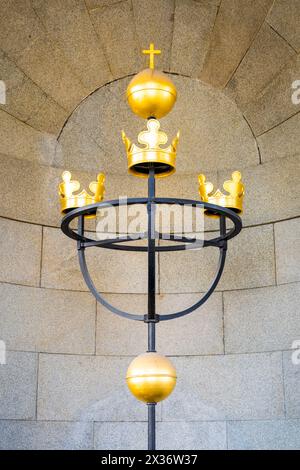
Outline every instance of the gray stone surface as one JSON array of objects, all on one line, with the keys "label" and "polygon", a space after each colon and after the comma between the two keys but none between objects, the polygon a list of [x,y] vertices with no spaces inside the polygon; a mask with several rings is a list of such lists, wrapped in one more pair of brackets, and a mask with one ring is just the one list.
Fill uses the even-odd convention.
[{"label": "gray stone surface", "polygon": [[[59,227],[61,222],[60,204],[58,194],[58,186],[61,181],[62,169],[39,165],[31,162],[8,157],[4,154],[0,154],[1,201],[0,214],[2,216],[35,223]],[[147,195],[147,181],[143,179],[139,179],[125,173],[124,176],[111,175],[107,175],[105,199],[113,199],[127,195],[128,197],[143,196]],[[83,188],[88,188],[90,182],[94,181],[97,173],[94,169],[91,173],[84,172],[72,171],[72,178],[79,180]],[[87,227],[91,230],[95,230],[95,223],[87,223]],[[43,149],[44,154],[49,156],[48,147],[45,145]],[[22,184],[16,184],[16,182],[22,181]],[[101,167],[96,169],[101,171]]]},{"label": "gray stone surface", "polygon": [[[244,198],[242,219],[244,228],[250,225],[258,225],[270,222],[278,221],[299,216],[299,192],[298,177],[300,170],[300,159],[298,154],[284,159],[276,159],[263,164],[242,169],[242,177],[245,187],[245,194]],[[198,190],[197,173],[181,175],[178,173],[173,176],[157,182],[157,192],[161,198],[167,194],[171,197],[180,197],[194,199],[199,199]],[[229,170],[219,171],[217,175],[210,172],[205,172],[208,180],[221,189],[224,181],[229,179],[232,171],[240,167],[239,165]],[[218,230],[218,223],[205,217],[205,230]],[[233,243],[235,245],[237,238]]]},{"label": "gray stone surface", "polygon": [[[199,200],[199,186],[197,177],[199,173],[194,174],[186,174],[183,176],[177,173],[165,182],[163,181],[157,183],[157,192],[160,197],[164,197],[166,193],[171,195],[170,197]],[[189,229],[192,234],[192,232],[215,231],[219,231],[219,221],[211,218],[204,215],[202,211],[197,210],[194,214],[190,213],[184,216],[187,219],[184,219],[186,224],[191,226],[191,219],[197,221],[192,225],[193,229]],[[218,186],[218,181],[217,172],[205,171],[207,181],[213,182],[216,187]]]},{"label": "gray stone surface", "polygon": [[125,358],[97,356],[46,355],[40,354],[38,402],[38,419],[42,420],[95,421],[146,421],[146,407],[142,402],[138,402],[130,393],[125,382],[126,371],[132,358]]},{"label": "gray stone surface", "polygon": [[[122,356],[135,355],[139,355],[147,349],[147,327],[143,322],[135,321],[130,321],[113,314],[100,304],[97,304],[97,332],[96,341],[97,347],[96,352],[100,355],[118,355]],[[144,315],[147,311],[147,295],[125,294],[109,294],[104,297],[114,306],[131,313]]]},{"label": "gray stone surface", "polygon": [[0,392],[0,419],[34,419],[36,416],[36,398],[37,376],[37,355],[33,353],[21,352],[16,352],[6,351],[6,364],[0,364],[0,381],[1,385]]},{"label": "gray stone surface", "polygon": [[135,73],[141,69],[144,63],[143,59],[137,48],[137,43],[135,35],[135,25],[132,5],[130,1],[126,0],[121,2],[111,4],[110,8],[96,8],[90,10],[90,16],[97,34],[100,39],[106,57],[109,63],[110,69],[115,78],[121,77],[131,73]]},{"label": "gray stone surface", "polygon": [[1,51],[0,54],[1,80],[6,84],[6,103],[0,105],[1,109],[5,110],[20,120],[25,121],[33,114],[35,114],[45,99],[45,95],[41,89],[29,79],[25,75],[5,53]]},{"label": "gray stone surface", "polygon": [[[0,24],[0,79],[7,83],[7,105],[0,107],[1,216],[45,226],[59,227],[61,219],[57,191],[62,169],[70,169],[86,189],[98,171],[107,171],[106,199],[120,195],[141,196],[147,193],[146,181],[127,176],[126,155],[119,135],[122,127],[135,142],[143,123],[129,111],[124,95],[130,76],[144,67],[147,59],[139,53],[151,40],[163,52],[156,62],[159,68],[170,69],[178,90],[178,100],[173,112],[161,121],[170,138],[181,128],[176,176],[157,182],[157,194],[198,199],[197,174],[203,171],[217,187],[230,176],[231,170],[241,169],[246,187],[242,233],[229,244],[228,261],[220,289],[248,289],[224,293],[227,350],[235,354],[223,356],[223,338],[221,294],[217,292],[200,311],[180,320],[158,324],[158,350],[174,356],[180,380],[171,398],[158,408],[158,442],[160,447],[219,448],[226,446],[224,419],[228,419],[229,444],[234,448],[299,448],[299,366],[291,362],[300,356],[295,349],[299,338],[297,295],[299,276],[297,220],[287,220],[299,216],[299,107],[292,103],[292,82],[299,79],[299,1],[274,1],[240,2],[236,0],[211,1],[63,0],[2,0]],[[111,357],[94,356],[95,301],[88,292],[62,292],[66,289],[85,289],[76,259],[76,246],[55,229],[45,228],[47,235],[42,282],[51,289],[8,285],[1,286],[0,341],[4,333],[9,348],[26,348],[27,352],[8,352],[8,364],[1,366],[0,413],[1,443],[18,448],[84,448],[92,445],[92,419],[102,421],[95,424],[96,446],[131,446],[134,438],[145,449],[146,407],[130,396],[123,379],[131,357],[118,358],[111,355],[135,355],[146,350],[146,325],[124,321],[98,308],[97,353]],[[114,289],[133,294],[107,296],[130,310],[145,307],[146,255],[119,258],[108,251],[100,261],[93,251],[88,255],[97,284],[104,290]],[[3,231],[8,250],[2,250],[3,282],[39,285],[40,228],[21,224],[18,229]],[[184,252],[181,259],[160,263],[166,287],[174,288],[174,294],[158,294],[158,309],[165,312],[188,306],[199,294],[177,294],[180,278],[211,281],[213,256],[206,261],[198,252],[191,261]],[[39,417],[48,421],[35,423],[37,385],[39,389]],[[37,358],[31,347],[41,352],[40,380],[37,384]],[[246,227],[275,222],[275,263],[271,226]],[[283,367],[281,353],[269,353],[274,348],[285,349]],[[55,140],[70,113],[59,144]],[[205,224],[206,231],[216,229],[215,222]],[[162,407],[167,421],[160,423]],[[194,282],[198,292],[205,286]],[[200,76],[208,85],[193,79]],[[269,287],[277,280],[279,287]],[[113,77],[118,80],[105,85]],[[93,222],[86,228],[93,231]]]},{"label": "gray stone surface", "polygon": [[224,87],[227,83],[252,43],[260,28],[266,16],[269,9],[272,5],[272,0],[261,0],[254,2],[244,2],[242,9],[240,1],[236,0],[222,0],[220,6],[213,30],[209,49],[202,72],[200,74],[200,79],[217,87]]},{"label": "gray stone surface", "polygon": [[[242,170],[243,179],[246,189],[246,195],[244,199],[244,210],[242,218],[244,225],[261,224],[299,216],[299,210],[298,196],[299,187],[298,182],[300,167],[300,160],[299,156],[283,159],[276,160],[254,167]],[[220,178],[223,182],[228,176],[228,172],[220,174]]]},{"label": "gray stone surface", "polygon": [[3,156],[1,156],[1,160],[5,158],[3,155],[31,161],[42,164],[52,164],[55,154],[55,149],[57,144],[55,136],[39,132],[28,125],[20,121],[13,116],[2,110],[0,110],[0,121],[1,125],[0,130],[0,152]]},{"label": "gray stone surface", "polygon": [[95,449],[100,450],[145,450],[147,446],[147,423],[134,422],[136,423],[128,422],[127,423],[121,422],[111,423],[113,422],[107,422],[105,423],[95,423],[94,428],[95,438],[94,436]]},{"label": "gray stone surface", "polygon": [[171,70],[185,75],[196,76],[200,73],[208,49],[212,31],[220,0],[206,1],[201,0],[196,2],[192,0],[175,0],[174,28],[171,57]]},{"label": "gray stone surface", "polygon": [[[147,196],[147,179],[137,178],[132,175],[127,174],[124,169],[124,175],[121,176],[112,174],[108,176],[109,180],[109,184],[106,184],[106,190],[105,195],[106,199],[114,199],[120,197],[143,197]],[[124,164],[127,165],[127,163]]]},{"label": "gray stone surface", "polygon": [[186,421],[206,421],[242,419],[261,419],[284,418],[282,364],[281,353],[265,354],[232,355],[208,357],[171,358],[177,370],[177,385],[171,396],[163,404],[163,420],[171,421],[175,420]]},{"label": "gray stone surface", "polygon": [[300,70],[300,55],[298,54],[291,58],[284,68],[274,78],[260,95],[246,108],[245,115],[250,124],[256,136],[259,135],[280,124],[299,111],[299,107],[293,103],[292,98],[293,91],[292,87],[292,83],[298,79]]},{"label": "gray stone surface", "polygon": [[[92,279],[96,286],[101,292],[116,293],[145,293],[147,290],[147,257],[145,253],[115,251],[113,258],[109,250],[96,248],[89,248],[86,253],[87,264],[89,268]],[[45,227],[44,231],[42,263],[42,286],[50,288],[78,290],[88,290],[83,279],[80,269],[76,247],[74,241],[65,236],[60,229]],[[90,234],[95,238],[95,234]]]},{"label": "gray stone surface", "polygon": [[[271,285],[275,283],[275,269],[274,256],[273,229],[271,225],[264,225],[266,226],[245,228],[233,242],[229,242],[227,258],[224,271],[217,289],[222,290],[240,289]],[[191,250],[173,253],[162,252],[160,255],[160,285],[162,293],[175,292],[201,292],[206,291],[213,279],[214,274],[217,268],[218,258],[218,250],[211,247],[198,249],[195,253]],[[176,276],[172,267],[175,263],[179,268],[179,272]]]},{"label": "gray stone surface", "polygon": [[[161,120],[161,129],[167,133],[170,141],[179,129],[181,133],[177,154],[177,170],[178,174],[187,173],[195,175],[195,185],[197,174],[204,171],[214,171],[227,168],[241,168],[254,165],[259,163],[259,156],[254,138],[249,127],[235,103],[221,92],[203,84],[198,80],[180,76],[170,75],[177,88],[178,94],[178,99],[171,113]],[[62,144],[64,160],[71,168],[103,170],[107,173],[125,174],[127,170],[126,152],[120,134],[123,128],[131,140],[137,144],[138,133],[146,127],[137,116],[133,115],[125,100],[125,94],[128,82],[128,78],[114,82],[101,88],[81,103],[70,118],[65,127],[59,140]],[[86,134],[89,135],[91,142],[87,142]],[[96,148],[95,141],[99,145],[100,149]],[[85,131],[83,136],[80,127]]]},{"label": "gray stone surface", "polygon": [[[1,198],[0,215],[6,217],[30,222],[43,225],[60,227],[61,221],[60,201],[58,195],[58,186],[62,180],[61,177],[63,170],[46,166],[41,166],[35,163],[20,160],[13,158],[8,158],[6,155],[0,154],[1,163],[0,167],[1,189]],[[72,178],[79,181],[82,187],[88,189],[90,182],[95,180],[97,173],[94,171],[89,173],[85,172],[72,171]],[[111,183],[106,193],[106,197],[116,198],[119,194],[118,189],[124,187],[127,181],[118,177],[116,178],[110,178]],[[95,222],[89,221],[86,229],[95,230]],[[132,185],[131,189],[132,193],[128,191],[128,195],[133,194],[137,186]],[[49,153],[46,145],[44,149],[45,156]],[[121,195],[126,194],[125,189],[121,191]],[[143,187],[143,183],[139,188],[140,192]],[[22,184],[16,184],[16,182],[22,181]]]},{"label": "gray stone surface", "polygon": [[274,224],[275,238],[276,259],[277,279],[278,283],[285,283],[299,281],[300,279],[300,219],[294,219]]},{"label": "gray stone surface", "polygon": [[268,15],[267,20],[278,33],[282,36],[299,52],[300,50],[300,34],[299,27],[300,17],[299,4],[297,0],[293,0],[288,3],[288,8],[285,0],[275,0],[274,4]]},{"label": "gray stone surface", "polygon": [[300,396],[299,392],[300,382],[300,335],[295,335],[295,344],[293,345],[294,349],[293,351],[287,351],[283,353],[284,382],[285,392],[285,400],[286,416],[289,418],[300,418]]},{"label": "gray stone surface", "polygon": [[[226,449],[226,427],[225,423],[219,422],[208,422],[204,423],[198,422],[191,422],[187,423],[179,422],[157,422],[157,450],[197,450],[208,449],[222,450]],[[130,450],[147,449],[147,427],[146,423],[119,423],[95,423],[95,448],[100,450],[104,449],[115,450]]]},{"label": "gray stone surface", "polygon": [[45,422],[13,421],[6,420],[0,422],[0,432],[1,436],[0,445],[0,450],[88,450],[93,448],[93,427],[92,423]]},{"label": "gray stone surface", "polygon": [[85,0],[86,5],[88,10],[91,10],[99,8],[104,8],[120,2],[120,0]]},{"label": "gray stone surface", "polygon": [[[157,327],[157,349],[160,353],[170,355],[185,355],[218,354],[223,353],[222,294],[215,294],[201,309],[186,317],[179,319],[160,323]],[[147,348],[147,328],[142,322],[129,322],[114,315],[98,304],[97,327],[97,354],[106,355],[138,355]],[[157,312],[162,314],[171,313],[189,307],[200,298],[201,294],[175,294],[173,295],[158,295],[156,298]],[[128,312],[143,314],[147,312],[147,296],[122,295],[110,295],[106,297],[113,305]],[[188,336],[189,341],[185,341]]]},{"label": "gray stone surface", "polygon": [[270,82],[279,72],[293,55],[295,55],[295,51],[289,46],[285,40],[281,37],[265,22],[252,43],[252,44],[227,86],[228,94],[233,97],[241,109],[245,109],[248,103],[256,99],[258,95]]},{"label": "gray stone surface", "polygon": [[[29,78],[23,72],[5,53],[0,52],[1,80],[5,81],[6,89],[6,99],[5,104],[1,104],[0,108],[20,120],[28,124],[38,130],[50,133],[57,134],[67,117],[67,112],[52,99],[46,95],[44,91],[40,88]],[[30,152],[28,156],[29,159],[34,159],[35,155]],[[11,146],[17,143],[15,142],[10,142]],[[25,129],[25,128],[19,125],[20,129]]]},{"label": "gray stone surface", "polygon": [[27,49],[19,53],[16,60],[17,64],[25,73],[29,77],[43,90],[65,109],[70,111],[74,109],[77,104],[88,94],[88,90],[76,75],[70,63],[67,59],[63,52],[58,46],[56,42],[52,42],[48,35],[44,34],[31,43]]},{"label": "gray stone surface", "polygon": [[[163,243],[174,245],[174,242],[167,242],[170,237],[170,233],[176,234],[177,239],[181,236],[186,236],[190,238],[203,238],[203,233],[209,229],[214,230],[218,229],[217,221],[205,216],[201,208],[188,205],[184,207],[174,203],[170,205],[164,204],[160,204],[156,210],[156,226],[159,231],[164,234]],[[185,194],[184,185],[180,184],[178,186],[176,195],[176,184],[174,184],[176,180],[172,180],[172,184],[158,185],[157,197],[169,197],[182,198]],[[200,200],[196,193],[197,189],[196,178],[189,178],[188,180],[192,186],[190,189],[190,193],[192,200]],[[182,181],[183,178],[177,178]]]},{"label": "gray stone surface", "polygon": [[[58,225],[60,218],[58,204],[47,204],[43,207],[45,199],[40,197],[41,193],[48,194],[52,201],[57,201],[57,185],[60,178],[61,170],[56,170],[31,166],[16,160],[9,160],[3,156],[3,163],[1,167],[3,178],[3,194],[2,215],[10,215],[13,207],[14,217],[32,221]],[[286,195],[290,190],[291,185],[296,192],[298,187],[296,183],[299,160],[297,157],[285,160],[285,172],[282,174],[282,163],[274,162],[257,167],[242,170],[246,188],[250,188],[245,199],[245,208],[243,219],[245,224],[277,220],[281,218],[292,217],[298,214],[297,199],[296,197],[289,200],[289,205],[286,204]],[[115,197],[119,192],[117,188],[123,186],[122,192],[129,195],[146,193],[146,183],[129,176],[124,176],[124,178],[107,176],[107,197]],[[181,180],[175,176],[166,181],[166,192],[164,188],[164,181],[159,183],[161,194],[166,194],[178,190],[178,194],[183,193]],[[183,179],[185,186],[190,186],[190,195],[197,199],[197,182],[194,175]],[[14,185],[13,181],[24,177],[25,172],[27,177],[23,181],[22,190]],[[78,178],[87,183],[94,177],[94,172],[88,177],[83,178],[80,174]],[[42,147],[45,158],[49,156],[48,145]],[[39,187],[35,190],[36,183],[30,181],[38,181],[44,188]],[[223,178],[228,178],[228,170]],[[21,199],[25,204],[20,206]],[[16,129],[17,136],[20,130]],[[254,212],[252,207],[257,207]]]},{"label": "gray stone surface", "polygon": [[15,350],[83,354],[93,354],[95,350],[95,301],[88,293],[58,291],[51,289],[44,289],[0,284],[0,325],[1,339],[5,341],[7,348]]},{"label": "gray stone surface", "polygon": [[7,219],[0,218],[0,280],[8,282],[38,286],[40,281],[41,244],[42,240],[42,229],[40,226],[28,224]]},{"label": "gray stone surface", "polygon": [[[203,171],[212,172],[220,169],[231,168],[237,166],[241,168],[258,163],[258,154],[253,136],[242,114],[234,103],[221,92],[196,80],[192,80],[186,77],[174,76],[172,78],[178,90],[178,97],[172,113],[162,120],[162,127],[171,138],[179,128],[181,133],[177,154],[177,172],[196,175]],[[241,155],[241,145],[245,151]]]},{"label": "gray stone surface", "polygon": [[289,285],[248,290],[236,292],[224,292],[224,299],[225,321],[225,349],[226,353],[253,352],[290,349],[295,338],[300,338],[300,327],[299,306],[300,284]]},{"label": "gray stone surface", "polygon": [[[129,82],[129,78],[125,78],[104,86],[85,100],[78,107],[71,116],[62,133],[60,140],[64,146],[64,154],[72,166],[81,168],[86,167],[100,168],[109,173],[122,174],[126,175],[127,169],[127,161],[125,148],[121,136],[121,130],[124,129],[129,136],[136,141],[138,134],[146,125],[136,116],[131,111],[127,104],[125,94],[127,86]],[[96,153],[97,161],[86,152],[82,152],[80,160],[74,159],[73,155],[76,137],[76,133],[79,133],[78,125],[92,141],[91,145],[97,143],[101,150],[101,154],[97,149]],[[68,141],[64,142],[66,138],[65,133]]]},{"label": "gray stone surface", "polygon": [[[155,66],[159,69],[167,71],[170,65],[170,55],[173,35],[174,15],[174,0],[133,0],[132,2],[134,19],[135,21],[135,29],[139,45],[138,54],[140,54],[143,49],[148,49],[150,43],[154,41],[154,46],[162,51],[161,55],[155,57]],[[148,66],[149,62],[148,56],[144,57],[143,65]]]},{"label": "gray stone surface", "polygon": [[58,229],[47,227],[45,227],[44,230],[41,283],[42,287],[60,289],[83,290],[88,291],[81,273],[79,265],[78,256],[73,241],[67,237]]},{"label": "gray stone surface", "polygon": [[17,57],[19,53],[27,48],[43,34],[43,28],[33,8],[30,0],[3,0],[1,4],[0,33],[0,48],[14,58]]},{"label": "gray stone surface", "polygon": [[257,138],[261,154],[262,162],[264,163],[269,161],[287,157],[291,157],[299,154],[300,137],[298,131],[300,123],[300,112],[274,128]]},{"label": "gray stone surface", "polygon": [[63,168],[74,168],[86,171],[91,170],[99,172],[104,170],[102,161],[103,163],[107,157],[104,150],[95,142],[95,140],[85,133],[83,129],[77,124],[73,122],[69,122],[63,130],[59,140],[59,152],[56,156],[56,163]]},{"label": "gray stone surface", "polygon": [[157,425],[157,443],[158,449],[167,450],[226,450],[226,424],[222,422],[162,422]]},{"label": "gray stone surface", "polygon": [[[31,162],[9,158],[5,155],[1,154],[0,176],[1,180],[1,215],[5,217],[12,217],[15,219],[42,224],[59,225],[60,215],[59,202],[57,192],[58,185],[61,179],[62,170],[44,167]],[[22,182],[18,184],[15,183]]]},{"label": "gray stone surface", "polygon": [[108,65],[101,47],[101,43],[92,26],[84,0],[69,0],[65,1],[57,0],[46,2],[39,0],[33,0],[33,6],[41,22],[45,27],[50,36],[60,47],[63,51],[65,56],[72,66],[77,76],[86,88],[91,92],[98,87],[112,78]]},{"label": "gray stone surface", "polygon": [[[222,299],[220,293],[215,293],[203,306],[189,315],[175,320],[161,322],[157,327],[157,347],[160,352],[166,355],[196,355],[223,354],[223,333],[222,310]],[[163,314],[175,312],[191,306],[200,299],[201,294],[174,294],[170,295],[159,295],[157,305],[158,312]],[[176,276],[181,277],[180,273],[172,273]]]},{"label": "gray stone surface", "polygon": [[269,421],[258,421],[236,422],[230,422],[227,424],[228,440],[228,448],[232,450],[300,450],[300,420],[271,420]]},{"label": "gray stone surface", "polygon": [[27,124],[33,127],[38,130],[47,132],[56,136],[59,134],[64,124],[67,119],[69,113],[65,110],[59,105],[50,97],[46,97],[43,103],[36,114],[33,115],[28,119]]}]

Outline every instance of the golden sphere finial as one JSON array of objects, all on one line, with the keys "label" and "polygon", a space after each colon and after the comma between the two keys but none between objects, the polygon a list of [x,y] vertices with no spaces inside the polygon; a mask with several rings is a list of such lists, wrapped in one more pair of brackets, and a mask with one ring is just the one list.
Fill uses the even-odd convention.
[{"label": "golden sphere finial", "polygon": [[157,403],[167,398],[173,390],[176,384],[176,371],[170,360],[163,356],[153,352],[149,352],[140,355],[134,359],[129,366],[127,371],[126,378],[127,384],[132,394],[138,399],[147,403]]},{"label": "golden sphere finial", "polygon": [[149,68],[143,70],[134,76],[127,88],[127,101],[132,111],[139,116],[146,119],[150,118],[150,117],[158,119],[168,114],[171,110],[176,102],[177,94],[176,87],[167,75],[154,69],[154,55],[162,52],[154,49],[154,44],[151,42],[149,50],[143,50],[143,54],[149,54],[150,61]]}]

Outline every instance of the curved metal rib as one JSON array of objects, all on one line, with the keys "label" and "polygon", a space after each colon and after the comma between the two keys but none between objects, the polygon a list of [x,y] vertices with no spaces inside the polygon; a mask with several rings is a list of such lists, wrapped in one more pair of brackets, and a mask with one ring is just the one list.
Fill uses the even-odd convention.
[{"label": "curved metal rib", "polygon": [[[140,321],[144,321],[144,315],[135,315],[121,310],[115,307],[105,300],[97,290],[91,278],[87,267],[84,249],[80,249],[78,252],[80,268],[84,279],[89,289],[96,299],[100,303],[113,313],[132,320]],[[225,263],[227,250],[226,247],[221,247],[220,252],[217,273],[207,292],[203,295],[201,299],[190,307],[175,313],[169,314],[158,314],[159,320],[162,321],[170,320],[184,316],[194,311],[206,302],[215,289],[219,281],[223,271]]]},{"label": "curved metal rib", "polygon": [[[100,303],[113,313],[125,318],[138,321],[145,321],[145,315],[137,315],[126,312],[119,309],[110,304],[107,300],[105,300],[95,287],[88,270],[85,255],[85,249],[79,240],[78,243],[78,252],[80,268],[84,279],[89,289],[96,299]],[[227,245],[227,240],[223,238],[222,245],[218,245],[220,251],[219,256],[218,269],[214,278],[207,292],[203,295],[201,299],[190,307],[175,313],[167,314],[157,314],[159,321],[166,321],[184,316],[194,311],[206,302],[215,289],[219,281],[223,271],[226,259]],[[222,237],[226,232],[226,220],[224,214],[220,219],[220,232]],[[78,233],[82,236],[84,232],[84,216],[80,215],[78,223]]]},{"label": "curved metal rib", "polygon": [[225,245],[224,247],[220,248],[220,253],[219,258],[218,269],[214,279],[210,286],[208,290],[203,296],[200,300],[190,307],[175,313],[169,314],[159,314],[160,321],[164,321],[181,317],[186,315],[192,312],[198,308],[206,302],[211,295],[215,289],[219,281],[223,271],[225,263],[227,249]]},{"label": "curved metal rib", "polygon": [[80,248],[78,251],[79,262],[81,271],[84,279],[89,289],[92,293],[96,299],[100,303],[112,312],[118,315],[132,320],[143,321],[144,319],[144,315],[135,315],[121,310],[116,308],[103,298],[96,288],[91,278],[87,267],[84,249]]}]

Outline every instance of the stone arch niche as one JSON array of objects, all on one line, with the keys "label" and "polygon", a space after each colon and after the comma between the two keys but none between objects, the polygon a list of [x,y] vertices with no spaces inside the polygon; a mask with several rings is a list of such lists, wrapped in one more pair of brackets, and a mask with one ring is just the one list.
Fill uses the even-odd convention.
[{"label": "stone arch niche", "polygon": [[[174,111],[160,122],[170,137],[180,128],[181,135],[176,174],[157,183],[159,195],[197,198],[197,174],[203,171],[218,186],[236,169],[241,169],[246,187],[243,230],[230,246],[226,268],[219,288],[203,308],[188,317],[158,326],[158,352],[172,356],[180,379],[172,396],[159,409],[158,448],[198,448],[300,448],[299,366],[292,364],[293,342],[300,339],[299,292],[299,236],[299,107],[291,101],[292,83],[300,78],[299,12],[281,1],[262,0],[243,8],[234,0],[208,2],[155,0],[156,7],[149,8],[150,0],[115,1],[79,0],[42,2],[6,1],[0,16],[0,79],[6,83],[6,104],[0,106],[0,246],[0,340],[6,344],[6,365],[0,364],[1,390],[0,415],[1,448],[143,448],[146,441],[145,409],[127,393],[124,377],[131,358],[145,350],[146,329],[141,325],[118,318],[96,305],[82,280],[73,243],[61,234],[57,187],[63,169],[69,169],[85,188],[99,170],[107,173],[107,197],[146,195],[146,182],[127,175],[126,157],[120,137],[122,127],[134,141],[144,124],[128,110],[123,94],[131,76],[144,66],[138,50],[153,38],[164,51],[159,66],[171,76],[180,93]],[[158,308],[166,312],[191,304],[210,281],[216,259],[208,249],[196,253],[160,254],[158,258]],[[95,249],[88,253],[91,270],[101,291],[118,306],[139,312],[146,307],[146,260],[143,254],[99,252]],[[205,229],[214,231],[214,223],[208,222]]]}]

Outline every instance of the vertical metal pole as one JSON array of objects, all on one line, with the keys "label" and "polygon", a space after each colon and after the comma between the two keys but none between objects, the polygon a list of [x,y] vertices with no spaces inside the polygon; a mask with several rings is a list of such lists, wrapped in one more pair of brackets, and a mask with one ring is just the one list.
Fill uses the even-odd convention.
[{"label": "vertical metal pole", "polygon": [[148,201],[147,205],[148,223],[148,320],[155,320],[155,205],[153,202],[155,195],[155,176],[154,169],[150,167],[148,182]]},{"label": "vertical metal pole", "polygon": [[148,322],[148,352],[156,352],[156,335],[155,326],[155,322]]},{"label": "vertical metal pole", "polygon": [[156,448],[156,438],[155,419],[156,403],[149,403],[147,404],[148,408],[148,450],[155,450]]},{"label": "vertical metal pole", "polygon": [[221,215],[220,218],[220,233],[223,237],[226,233],[226,217],[223,215]]},{"label": "vertical metal pole", "polygon": [[[84,216],[82,215],[81,214],[78,218],[78,226],[77,230],[79,235],[83,236],[84,234]],[[81,242],[79,240],[77,243],[78,250],[79,249],[81,245],[80,246]]]},{"label": "vertical metal pole", "polygon": [[[147,317],[148,327],[148,352],[155,352],[155,316],[156,312],[155,297],[156,280],[155,275],[155,205],[153,202],[155,195],[155,173],[154,168],[150,168],[148,180],[148,201],[147,205],[148,223],[148,313]],[[147,403],[148,411],[148,450],[156,450],[156,440],[155,411],[156,403]]]}]

